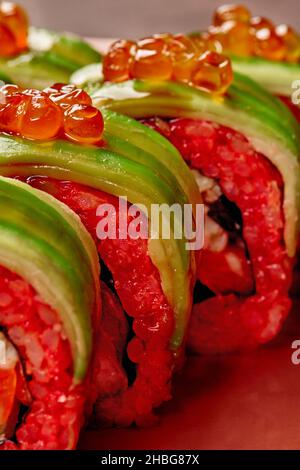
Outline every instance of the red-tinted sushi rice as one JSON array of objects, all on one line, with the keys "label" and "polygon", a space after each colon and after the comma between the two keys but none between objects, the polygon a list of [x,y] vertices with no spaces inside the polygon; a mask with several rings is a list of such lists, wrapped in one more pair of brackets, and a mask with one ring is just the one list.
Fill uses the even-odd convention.
[{"label": "red-tinted sushi rice", "polygon": [[[18,367],[22,368],[22,374],[19,370],[15,403],[11,418],[11,427],[13,440],[7,441],[0,445],[0,449],[45,450],[73,449],[77,443],[78,435],[84,421],[86,395],[89,389],[88,380],[80,385],[73,385],[73,363],[69,343],[63,331],[61,322],[57,314],[49,306],[45,305],[31,286],[18,276],[1,267],[0,272],[0,323],[8,338],[13,344],[17,350],[21,361]],[[21,405],[22,417],[18,405]]]},{"label": "red-tinted sushi rice", "polygon": [[206,246],[198,255],[197,279],[211,289],[208,299],[194,305],[189,336],[189,345],[195,352],[217,352],[251,348],[271,340],[278,332],[289,311],[291,303],[288,293],[291,282],[292,261],[287,255],[283,238],[284,217],[282,207],[283,184],[279,173],[263,155],[257,153],[246,139],[240,134],[228,128],[202,120],[182,119],[175,119],[168,121],[154,118],[144,122],[165,135],[178,149],[191,168],[212,179],[217,183],[220,193],[211,204],[204,191],[208,216],[219,225],[220,233],[227,232],[227,238],[223,244],[211,243],[210,234],[206,232]]},{"label": "red-tinted sushi rice", "polygon": [[[105,365],[107,373],[107,380],[101,379],[99,385],[99,398],[96,409],[99,420],[108,423],[126,426],[134,422],[139,425],[145,425],[153,421],[153,409],[170,397],[170,380],[176,363],[179,359],[179,354],[175,355],[170,349],[170,342],[174,329],[174,314],[162,290],[159,272],[152,262],[148,253],[148,239],[115,239],[97,240],[96,229],[100,218],[96,216],[98,205],[106,203],[112,204],[116,209],[118,226],[119,217],[126,215],[119,213],[119,200],[111,195],[70,182],[61,182],[39,177],[27,178],[27,183],[52,195],[69,206],[80,218],[97,243],[98,251],[101,259],[112,275],[113,287],[120,300],[124,317],[125,313],[132,322],[131,334],[128,338],[121,361],[120,349],[124,341],[125,326],[120,320],[120,305],[116,304],[111,295],[105,294],[106,302],[114,305],[114,322],[110,318],[111,328],[104,336],[108,334],[110,345],[115,345],[115,351],[110,347],[100,346],[99,353],[107,358],[100,358],[95,372],[99,379],[99,363],[101,368]],[[128,383],[122,365],[122,359],[125,369],[131,368],[131,376]],[[110,387],[114,389],[110,394]]]}]

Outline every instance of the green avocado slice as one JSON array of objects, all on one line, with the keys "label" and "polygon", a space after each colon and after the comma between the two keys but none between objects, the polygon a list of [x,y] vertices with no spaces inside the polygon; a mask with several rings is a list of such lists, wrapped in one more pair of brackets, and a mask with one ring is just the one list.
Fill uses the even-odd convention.
[{"label": "green avocado slice", "polygon": [[300,152],[300,125],[285,106],[261,87],[250,79],[236,73],[234,81],[224,97],[217,98],[194,87],[170,81],[159,82],[141,81],[134,80],[116,84],[106,83],[92,94],[94,105],[102,109],[110,109],[137,118],[153,116],[174,117],[187,117],[205,119],[230,127],[246,136],[256,150],[266,156],[280,172],[284,181],[284,203],[285,223],[284,236],[288,252],[291,257],[295,254],[298,229],[299,194],[299,166],[298,159]]},{"label": "green avocado slice", "polygon": [[83,39],[71,33],[58,33],[39,28],[31,27],[29,31],[29,46],[31,51],[45,54],[45,57],[54,64],[62,66],[68,69],[71,73],[84,66],[95,63],[99,63],[102,59],[101,54]]},{"label": "green avocado slice", "polygon": [[29,31],[29,51],[13,58],[5,59],[0,57],[0,78],[7,83],[14,83],[24,88],[30,88],[43,89],[55,83],[68,83],[72,74],[80,68],[93,63],[101,61],[101,55],[85,41],[78,37],[69,33],[61,34],[42,29],[31,27]]},{"label": "green avocado slice", "polygon": [[98,313],[100,296],[98,255],[92,240],[78,217],[74,214],[63,204],[57,201],[52,197],[25,184],[12,179],[0,177],[0,264],[21,276],[36,290],[43,300],[57,312],[61,319],[67,337],[70,343],[74,362],[74,381],[79,382],[83,380],[87,371],[92,347],[92,316]]},{"label": "green avocado slice", "polygon": [[257,57],[241,58],[243,57],[232,56],[231,58],[234,71],[244,74],[256,81],[272,93],[285,96],[291,97],[294,90],[293,83],[300,80],[300,64],[296,63],[290,63],[277,61],[273,61]]},{"label": "green avocado slice", "polygon": [[43,56],[43,55],[31,52],[6,60],[0,57],[0,75],[3,75],[5,83],[13,83],[18,85],[23,88],[33,88],[41,90],[51,85],[55,82],[64,83],[68,82],[70,74],[68,70],[61,66],[55,65],[49,61]]}]

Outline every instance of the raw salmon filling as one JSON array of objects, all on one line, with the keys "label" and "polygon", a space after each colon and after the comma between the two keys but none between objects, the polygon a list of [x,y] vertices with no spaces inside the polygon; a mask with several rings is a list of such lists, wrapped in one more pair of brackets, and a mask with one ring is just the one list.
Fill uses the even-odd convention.
[{"label": "raw salmon filling", "polygon": [[264,156],[258,154],[242,135],[228,128],[202,120],[183,119],[163,120],[154,118],[143,121],[164,135],[175,145],[191,168],[199,172],[200,179],[207,178],[214,181],[217,189],[211,194],[209,185],[203,192],[207,215],[205,236],[206,240],[204,249],[198,253],[197,268],[198,280],[212,291],[210,298],[194,305],[189,337],[189,345],[195,352],[216,352],[247,349],[270,340],[278,333],[289,311],[291,303],[288,293],[291,282],[292,261],[287,255],[283,238],[284,217],[282,207],[283,184],[279,173]]}]

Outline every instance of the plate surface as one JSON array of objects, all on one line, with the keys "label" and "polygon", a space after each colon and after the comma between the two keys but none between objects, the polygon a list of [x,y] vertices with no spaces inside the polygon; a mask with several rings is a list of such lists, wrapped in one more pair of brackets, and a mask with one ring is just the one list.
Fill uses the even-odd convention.
[{"label": "plate surface", "polygon": [[80,444],[80,449],[117,450],[156,449],[299,449],[299,434],[300,412],[299,400],[300,392],[300,366],[293,365],[291,361],[291,344],[293,340],[300,339],[300,321],[294,318],[299,311],[300,303],[296,302],[293,314],[282,333],[274,343],[250,354],[209,357],[189,357],[183,371],[175,380],[173,391],[174,398],[159,411],[160,421],[158,425],[147,429],[105,429],[98,431],[87,431],[83,434]]}]

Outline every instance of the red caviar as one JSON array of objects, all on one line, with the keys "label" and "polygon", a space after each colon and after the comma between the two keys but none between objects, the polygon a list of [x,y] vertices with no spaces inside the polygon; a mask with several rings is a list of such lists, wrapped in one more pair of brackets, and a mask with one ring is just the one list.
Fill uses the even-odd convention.
[{"label": "red caviar", "polygon": [[145,38],[137,42],[129,41],[119,41],[113,44],[104,59],[103,66],[103,72],[105,81],[120,82],[131,78],[157,80],[174,80],[184,82],[201,88],[207,91],[220,94],[225,93],[232,81],[232,71],[230,61],[216,51],[212,56],[204,38],[199,38],[192,39],[183,35],[160,34]]},{"label": "red caviar", "polygon": [[0,3],[0,56],[8,57],[16,55],[27,49],[28,25],[28,19],[25,11],[18,5],[11,2],[4,1]]},{"label": "red caviar", "polygon": [[50,139],[57,135],[62,125],[62,118],[60,110],[45,93],[34,90],[25,90],[22,95],[28,98],[27,103],[21,123],[20,132],[23,137],[35,140],[45,140]]},{"label": "red caviar", "polygon": [[129,70],[131,59],[131,50],[135,48],[135,43],[132,41],[121,40],[115,42],[110,48],[109,52],[107,54],[104,58],[103,63],[103,72],[107,80],[115,82],[123,81],[129,79]]},{"label": "red caviar", "polygon": [[197,64],[192,74],[192,81],[195,85],[213,92],[225,93],[228,85],[228,79],[232,82],[233,78],[232,71],[230,61],[227,57],[221,55],[215,52],[206,51],[200,58],[197,62]]},{"label": "red caviar", "polygon": [[274,26],[269,19],[257,16],[252,18],[248,9],[241,5],[225,5],[218,8],[215,13],[213,19],[213,26],[210,27],[208,33],[203,33],[198,37],[205,38],[208,46],[211,50],[215,50],[217,45],[218,52],[223,52],[246,56],[256,56],[272,60],[291,62],[298,62],[300,59],[300,37],[291,27],[284,25]]},{"label": "red caviar", "polygon": [[273,60],[282,60],[285,56],[286,52],[286,48],[283,39],[277,35],[274,25],[267,19],[260,17],[253,17],[250,21],[250,32],[253,39],[252,46],[252,51],[253,55],[262,57]]},{"label": "red caviar", "polygon": [[150,78],[165,80],[171,79],[172,73],[172,63],[168,48],[167,42],[162,38],[156,37],[148,38],[138,41],[136,51],[130,67],[130,75],[138,79],[146,79]]},{"label": "red caviar", "polygon": [[16,51],[16,47],[15,40],[14,36],[8,27],[4,24],[0,24],[0,56],[5,57],[11,56],[15,55]]},{"label": "red caviar", "polygon": [[237,22],[232,20],[228,21],[217,27],[213,27],[209,28],[209,34],[207,39],[208,41],[209,47],[215,50],[216,44],[217,42],[219,46],[218,50],[221,52],[222,50],[229,51],[234,54],[239,55],[246,56],[250,55],[252,43],[251,38],[250,30],[247,23],[243,22]]},{"label": "red caviar", "polygon": [[286,49],[286,60],[289,62],[298,62],[300,55],[300,37],[290,26],[283,24],[277,26],[275,30],[278,37],[282,39],[285,45]]},{"label": "red caviar", "polygon": [[6,85],[0,88],[0,131],[10,133],[34,140],[47,140],[62,136],[70,140],[85,144],[96,144],[100,143],[102,137],[104,124],[100,111],[93,107],[91,99],[87,93],[82,90],[77,89],[72,85],[56,84],[51,87],[41,91],[30,89],[22,90],[18,87],[14,85]]},{"label": "red caviar", "polygon": [[213,23],[215,26],[219,26],[228,21],[235,21],[247,23],[250,19],[251,15],[247,7],[240,5],[222,5],[215,11],[213,19]]},{"label": "red caviar", "polygon": [[169,38],[168,41],[168,47],[170,55],[173,65],[173,78],[178,81],[188,82],[191,81],[192,72],[194,68],[195,62],[195,57],[205,50],[205,45],[204,41],[200,42],[196,42],[192,40],[186,36],[182,35],[176,35]]},{"label": "red caviar", "polygon": [[104,125],[102,116],[98,109],[89,105],[79,104],[75,104],[68,107],[64,114],[64,130],[65,134],[70,140],[79,141],[83,143],[90,144],[101,140]]}]

